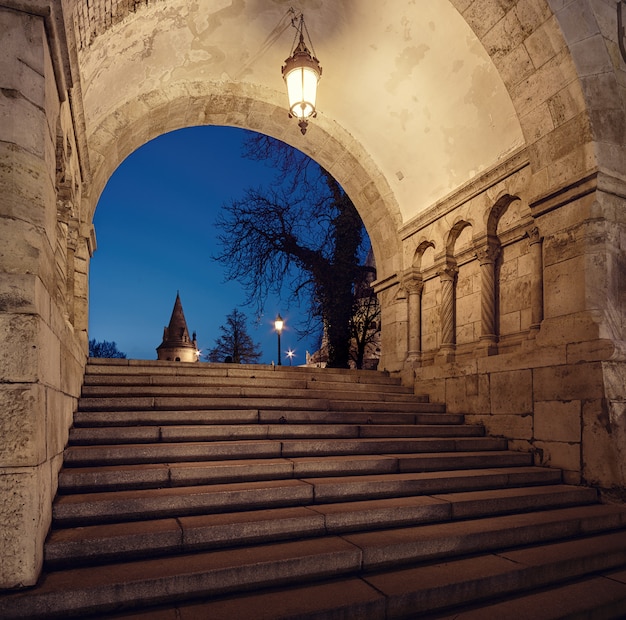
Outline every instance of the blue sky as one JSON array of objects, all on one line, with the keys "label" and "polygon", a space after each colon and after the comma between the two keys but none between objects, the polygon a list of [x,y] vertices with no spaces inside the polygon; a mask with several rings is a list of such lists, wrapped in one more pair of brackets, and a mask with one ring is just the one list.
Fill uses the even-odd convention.
[{"label": "blue sky", "polygon": [[301,318],[297,308],[289,308],[276,299],[268,300],[264,315],[256,321],[253,308],[244,305],[246,295],[237,282],[225,283],[222,267],[210,257],[219,252],[215,221],[222,204],[241,197],[248,186],[257,187],[269,183],[274,173],[263,163],[243,159],[241,146],[246,134],[243,130],[223,127],[194,127],[168,133],[146,144],[129,156],[113,174],[100,198],[94,220],[98,246],[90,265],[90,299],[89,338],[112,341],[130,358],[156,359],[156,348],[161,342],[164,327],[169,321],[176,295],[179,290],[189,330],[197,332],[199,347],[205,351],[213,346],[227,315],[236,307],[247,315],[250,336],[263,348],[262,364],[277,360],[277,338],[272,326],[278,311],[287,322],[281,340],[284,364],[289,364],[283,353],[289,348],[295,350],[294,364],[304,363],[306,348],[311,352],[316,348],[314,340],[300,341],[294,327]]}]

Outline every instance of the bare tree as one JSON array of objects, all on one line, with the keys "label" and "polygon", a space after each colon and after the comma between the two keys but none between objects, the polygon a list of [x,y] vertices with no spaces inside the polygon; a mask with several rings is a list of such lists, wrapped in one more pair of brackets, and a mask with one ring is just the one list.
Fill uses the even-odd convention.
[{"label": "bare tree", "polygon": [[260,345],[254,342],[248,333],[246,325],[247,320],[245,314],[236,309],[226,317],[226,324],[219,327],[221,334],[216,341],[215,347],[208,352],[206,358],[211,362],[253,363],[258,361],[261,356]]},{"label": "bare tree", "polygon": [[126,358],[126,354],[118,350],[115,342],[103,341],[97,341],[94,339],[89,340],[89,356],[93,358],[119,358],[124,359]]},{"label": "bare tree", "polygon": [[264,136],[258,136],[247,141],[248,156],[266,160],[273,165],[279,179],[271,188],[247,189],[243,198],[225,205],[216,225],[223,231],[219,238],[223,251],[215,258],[225,266],[227,279],[240,281],[248,291],[250,303],[255,304],[259,315],[269,294],[279,294],[287,288],[291,299],[306,299],[310,306],[310,318],[322,319],[328,342],[328,365],[332,367],[348,367],[351,332],[350,328],[354,287],[359,276],[365,232],[362,221],[351,200],[332,176],[308,157],[283,143]]},{"label": "bare tree", "polygon": [[357,289],[355,296],[351,320],[351,334],[352,340],[351,353],[351,357],[355,364],[357,369],[363,368],[364,358],[369,345],[374,345],[380,330],[380,318],[381,314],[380,307],[376,294],[366,279]]}]

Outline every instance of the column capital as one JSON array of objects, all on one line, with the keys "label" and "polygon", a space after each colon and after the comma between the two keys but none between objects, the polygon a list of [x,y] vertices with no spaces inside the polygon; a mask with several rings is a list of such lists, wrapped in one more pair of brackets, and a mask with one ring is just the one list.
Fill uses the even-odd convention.
[{"label": "column capital", "polygon": [[409,294],[421,294],[423,287],[423,281],[422,276],[420,271],[414,268],[408,268],[403,274],[402,284]]},{"label": "column capital", "polygon": [[439,276],[442,281],[453,281],[456,276],[458,272],[458,268],[453,265],[446,265],[437,271],[437,275]]},{"label": "column capital", "polygon": [[527,229],[527,233],[529,240],[529,244],[532,245],[543,242],[543,238],[540,234],[540,232],[537,226],[533,226]]},{"label": "column capital", "polygon": [[500,254],[500,245],[498,241],[490,239],[480,246],[476,248],[476,257],[481,265],[494,263]]}]

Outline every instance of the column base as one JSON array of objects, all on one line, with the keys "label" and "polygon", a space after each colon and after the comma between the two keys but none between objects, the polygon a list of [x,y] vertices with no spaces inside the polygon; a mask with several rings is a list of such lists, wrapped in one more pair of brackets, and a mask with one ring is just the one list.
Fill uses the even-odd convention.
[{"label": "column base", "polygon": [[442,364],[453,363],[455,360],[455,345],[443,345],[439,351],[435,356],[435,364]]},{"label": "column base", "polygon": [[497,340],[495,336],[485,336],[479,338],[479,342],[474,353],[478,356],[483,357],[497,355],[499,351],[498,350],[498,345]]},{"label": "column base", "polygon": [[405,364],[409,364],[414,366],[421,365],[421,352],[417,351],[409,351],[405,360]]}]

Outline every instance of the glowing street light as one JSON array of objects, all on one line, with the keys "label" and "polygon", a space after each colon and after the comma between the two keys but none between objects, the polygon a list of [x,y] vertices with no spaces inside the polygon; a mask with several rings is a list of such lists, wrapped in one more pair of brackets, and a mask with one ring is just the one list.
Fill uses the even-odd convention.
[{"label": "glowing street light", "polygon": [[277,333],[278,341],[278,365],[282,365],[281,358],[281,334],[284,324],[284,322],[279,312],[274,322],[275,329]]},{"label": "glowing street light", "polygon": [[289,359],[289,364],[291,367],[292,363],[292,360],[295,354],[295,351],[291,349],[288,349],[286,353],[286,354]]}]

